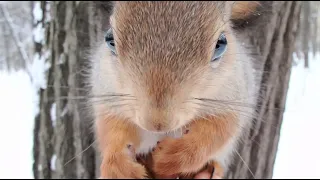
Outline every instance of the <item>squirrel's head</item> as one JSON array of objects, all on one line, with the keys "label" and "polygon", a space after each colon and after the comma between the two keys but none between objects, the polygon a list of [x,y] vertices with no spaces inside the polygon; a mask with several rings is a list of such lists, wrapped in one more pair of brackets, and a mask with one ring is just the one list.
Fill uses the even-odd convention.
[{"label": "squirrel's head", "polygon": [[[197,115],[199,108],[197,98],[216,97],[222,86],[227,83],[229,77],[234,75],[237,52],[237,41],[233,33],[232,20],[247,17],[257,6],[257,2],[240,2],[198,1],[188,2],[170,1],[142,2],[115,2],[110,20],[111,28],[106,32],[105,43],[101,49],[102,54],[97,58],[99,67],[94,69],[100,71],[96,75],[100,80],[95,79],[95,83],[99,83],[100,88],[107,86],[108,92],[127,94],[129,95],[125,103],[127,107],[122,106],[114,107],[119,115],[125,115],[142,128],[150,131],[161,132],[174,130],[184,125]],[[102,94],[107,92],[99,92]]]}]

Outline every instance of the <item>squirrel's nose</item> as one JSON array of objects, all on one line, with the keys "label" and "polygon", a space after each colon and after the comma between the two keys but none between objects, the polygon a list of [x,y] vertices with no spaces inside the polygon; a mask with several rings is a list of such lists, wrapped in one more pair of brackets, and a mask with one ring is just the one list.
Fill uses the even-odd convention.
[{"label": "squirrel's nose", "polygon": [[150,125],[151,127],[149,128],[153,131],[159,132],[164,131],[165,131],[167,126],[163,123],[159,122],[151,122]]},{"label": "squirrel's nose", "polygon": [[157,131],[161,131],[163,126],[162,125],[161,123],[157,123],[155,126],[155,128]]},{"label": "squirrel's nose", "polygon": [[145,123],[147,124],[146,125],[145,128],[150,131],[159,132],[164,132],[168,130],[168,125],[167,125],[164,123],[160,122],[149,121]]}]

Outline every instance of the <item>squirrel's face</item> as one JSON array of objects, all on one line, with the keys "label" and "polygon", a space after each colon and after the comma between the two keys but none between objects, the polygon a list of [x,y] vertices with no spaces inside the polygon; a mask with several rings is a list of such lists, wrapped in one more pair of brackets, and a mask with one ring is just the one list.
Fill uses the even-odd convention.
[{"label": "squirrel's face", "polygon": [[165,132],[177,129],[185,125],[194,118],[201,115],[197,98],[218,98],[222,86],[228,83],[228,78],[234,75],[236,48],[237,43],[230,26],[231,3],[226,2],[194,1],[196,2],[160,1],[156,2],[115,2],[114,11],[111,18],[111,27],[106,36],[107,50],[112,58],[107,59],[114,70],[116,82],[113,87],[116,91],[131,95],[135,99],[130,104],[132,112],[129,118],[142,128],[150,131]]}]

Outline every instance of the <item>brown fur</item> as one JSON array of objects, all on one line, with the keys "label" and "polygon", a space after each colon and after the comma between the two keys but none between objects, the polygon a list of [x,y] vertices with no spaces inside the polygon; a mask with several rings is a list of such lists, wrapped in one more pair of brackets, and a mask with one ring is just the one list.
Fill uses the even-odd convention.
[{"label": "brown fur", "polygon": [[[152,161],[154,166],[152,169],[153,173],[158,177],[163,177],[181,175],[186,175],[197,172],[203,168],[212,154],[219,150],[226,142],[232,138],[237,126],[237,118],[236,114],[231,113],[226,115],[222,115],[218,117],[207,117],[204,119],[195,119],[188,127],[189,132],[179,139],[167,138],[160,142],[152,154]],[[147,172],[145,168],[136,162],[134,157],[130,156],[127,145],[132,144],[133,148],[139,146],[139,137],[136,130],[136,126],[128,121],[121,119],[117,119],[113,117],[109,117],[98,122],[97,127],[98,139],[103,158],[100,170],[101,170],[101,178],[124,178],[128,177],[141,178],[147,177]],[[220,166],[215,166],[215,175],[223,175],[223,170]],[[216,162],[212,162],[209,164],[216,164]]]},{"label": "brown fur", "polygon": [[107,117],[103,119],[100,119],[97,123],[97,133],[99,148],[102,153],[103,160],[100,168],[101,174],[101,178],[126,178],[130,177],[137,178],[141,179],[146,177],[147,173],[145,169],[141,164],[137,163],[128,148],[128,144],[134,147],[139,146],[139,136],[135,125],[123,119],[119,119],[114,117]]},{"label": "brown fur", "polygon": [[[101,60],[92,72],[99,71],[92,80],[95,92],[104,92],[104,87],[97,83],[105,83],[110,79],[114,81],[111,88],[114,92],[134,95],[136,100],[130,106],[132,110],[128,113],[121,109],[109,108],[108,104],[95,106],[96,115],[108,111],[108,116],[98,116],[96,122],[97,139],[102,155],[101,178],[143,178],[147,176],[147,170],[134,159],[134,150],[139,148],[142,138],[139,133],[140,129],[151,131],[171,132],[189,124],[189,133],[177,139],[167,137],[160,143],[152,154],[152,171],[158,176],[186,175],[200,171],[213,155],[220,152],[229,141],[236,138],[241,123],[239,114],[233,111],[220,110],[215,116],[209,115],[204,118],[197,118],[201,107],[186,103],[191,97],[209,97],[244,98],[241,93],[245,91],[244,69],[237,68],[236,53],[236,41],[230,23],[230,18],[244,18],[255,9],[256,5],[249,3],[241,3],[231,8],[230,3],[209,1],[199,1],[187,2],[171,1],[141,2],[115,2],[114,10],[111,19],[111,23],[116,44],[117,57],[111,56],[103,47],[97,58]],[[213,70],[210,63],[217,39],[224,30],[228,40],[228,52],[217,69]],[[210,166],[215,165],[216,175],[223,177],[224,169],[215,161],[210,161]],[[105,68],[110,66],[105,64],[115,64],[115,74],[106,76]],[[247,8],[242,7],[249,4]],[[111,73],[113,69],[108,69]]]},{"label": "brown fur", "polygon": [[[202,79],[211,71],[210,62],[216,42],[222,30],[227,29],[226,24],[223,20],[229,13],[224,12],[226,4],[222,2],[196,2],[162,1],[158,2],[116,2],[112,21],[118,56],[126,80],[125,84],[133,84],[132,90],[141,102],[142,109],[147,107],[144,113],[140,113],[136,116],[144,121],[138,120],[145,129],[154,130],[159,127],[165,131],[173,129],[177,124],[168,120],[176,113],[173,107],[180,107],[183,102],[188,99],[197,83]],[[190,87],[187,93],[185,90],[181,87]],[[149,109],[157,114],[152,113],[148,115]]]},{"label": "brown fur", "polygon": [[248,16],[252,15],[261,4],[257,1],[235,1],[233,6],[232,9],[232,13],[231,18],[235,20],[241,19],[245,19],[249,17]]},{"label": "brown fur", "polygon": [[[178,139],[168,138],[159,143],[153,154],[154,170],[155,174],[162,176],[170,176],[184,174],[195,173],[202,169],[204,165],[208,162],[212,154],[216,153],[222,147],[231,139],[236,131],[237,125],[237,116],[232,113],[218,117],[209,117],[205,119],[196,119],[190,124],[189,133]],[[217,168],[217,174],[221,174],[222,169]]]}]

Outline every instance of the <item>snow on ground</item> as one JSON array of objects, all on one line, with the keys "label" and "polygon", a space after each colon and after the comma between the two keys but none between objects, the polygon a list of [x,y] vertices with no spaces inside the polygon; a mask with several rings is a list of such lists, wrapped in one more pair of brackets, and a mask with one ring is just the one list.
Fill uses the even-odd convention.
[{"label": "snow on ground", "polygon": [[[293,67],[287,101],[287,105],[282,128],[278,153],[274,170],[274,178],[320,178],[320,143],[319,139],[320,135],[320,117],[319,113],[320,93],[320,55],[318,55],[317,60],[310,60],[310,70],[303,69],[303,60],[297,67]],[[39,78],[32,86],[26,73],[20,71],[12,74],[0,73],[0,140],[1,144],[0,153],[0,178],[33,178],[32,169],[33,158],[32,157],[34,115],[38,111],[37,106],[36,87],[43,86],[43,82]],[[38,61],[38,65],[33,65],[32,70],[34,76],[39,76],[43,73],[38,74],[34,73],[38,67],[38,70],[45,66],[42,61]]]},{"label": "snow on ground", "polygon": [[32,151],[33,143],[33,135],[34,115],[35,111],[34,104],[34,90],[30,84],[30,80],[26,73],[20,71],[10,75],[0,71],[0,141],[1,145],[0,152],[0,178],[24,178],[33,179],[32,167],[33,159]]},{"label": "snow on ground", "polygon": [[297,67],[293,67],[287,99],[286,108],[287,109],[285,113],[282,127],[277,157],[274,169],[274,174],[273,178],[320,178],[320,139],[319,141],[320,133],[320,116],[319,114],[320,108],[320,55],[319,53],[316,58],[310,60],[310,69],[304,69],[304,64],[301,60]]}]

